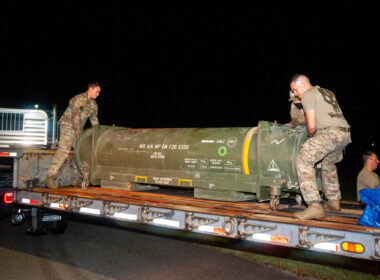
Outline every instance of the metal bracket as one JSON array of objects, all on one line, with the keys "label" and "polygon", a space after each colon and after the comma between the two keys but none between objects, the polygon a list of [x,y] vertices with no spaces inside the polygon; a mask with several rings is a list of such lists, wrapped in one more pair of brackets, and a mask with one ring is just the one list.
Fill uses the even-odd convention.
[{"label": "metal bracket", "polygon": [[218,221],[220,219],[211,219],[202,217],[194,216],[194,214],[190,212],[191,213],[186,213],[186,228],[190,230],[191,229],[197,228],[200,226],[210,224]]},{"label": "metal bracket", "polygon": [[374,245],[375,249],[375,255],[376,257],[380,257],[380,239],[375,239],[375,247]]},{"label": "metal bracket", "polygon": [[87,171],[87,165],[85,161],[84,164],[82,171],[83,169],[82,176],[81,189],[84,190],[86,190],[89,185],[89,173]]},{"label": "metal bracket", "polygon": [[307,247],[316,244],[324,242],[328,242],[343,239],[345,238],[344,234],[343,236],[336,235],[317,232],[310,232],[309,233],[308,228],[302,227],[303,228],[299,228],[299,245],[302,247]]},{"label": "metal bracket", "polygon": [[242,237],[247,235],[251,235],[256,233],[260,233],[270,231],[276,229],[277,227],[276,225],[272,226],[270,226],[255,224],[246,223],[246,220],[239,220],[238,223],[238,236]]},{"label": "metal bracket", "polygon": [[77,210],[83,207],[85,207],[92,204],[93,202],[94,201],[81,200],[74,196],[74,197],[67,196],[63,198],[64,204],[68,211],[69,210]]},{"label": "metal bracket", "polygon": [[59,196],[54,196],[50,195],[47,193],[43,193],[41,197],[42,201],[41,206],[45,206],[51,204],[51,203],[55,203],[63,199],[62,198],[61,196],[57,197]]},{"label": "metal bracket", "polygon": [[70,206],[71,197],[69,196],[63,196],[63,199],[62,200],[64,205],[66,209]]},{"label": "metal bracket", "polygon": [[174,211],[172,210],[167,212],[163,212],[154,210],[150,210],[149,207],[143,207],[141,215],[142,221],[145,222],[153,220],[157,218],[168,216],[172,216],[174,213]]},{"label": "metal bracket", "polygon": [[115,205],[110,202],[105,201],[103,204],[103,211],[104,215],[111,215],[115,213],[116,212],[120,212],[124,211],[129,208],[129,205],[123,206]]},{"label": "metal bracket", "polygon": [[233,218],[225,218],[223,222],[222,227],[224,231],[227,235],[230,235],[234,233],[235,227],[235,222]]}]

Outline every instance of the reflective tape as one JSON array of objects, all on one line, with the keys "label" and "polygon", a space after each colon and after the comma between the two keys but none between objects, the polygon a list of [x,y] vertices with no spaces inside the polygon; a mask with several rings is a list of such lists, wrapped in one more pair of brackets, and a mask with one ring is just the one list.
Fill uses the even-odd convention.
[{"label": "reflective tape", "polygon": [[5,157],[16,157],[17,155],[17,153],[15,152],[0,152],[0,156]]},{"label": "reflective tape", "polygon": [[66,208],[64,204],[52,203],[51,202],[50,207],[54,208],[65,209]]},{"label": "reflective tape", "polygon": [[80,208],[79,212],[84,213],[99,215],[102,212],[98,209],[88,208],[83,207],[81,208]]},{"label": "reflective tape", "polygon": [[136,221],[137,219],[137,215],[133,214],[128,214],[119,212],[115,212],[117,213],[114,213],[114,217],[116,218],[128,220],[132,220]]},{"label": "reflective tape", "polygon": [[199,226],[198,229],[199,231],[215,233],[223,234],[225,233],[223,229],[218,227],[208,226],[206,225],[202,225],[204,226]]},{"label": "reflective tape", "polygon": [[326,242],[322,242],[317,244],[316,245],[315,243],[314,248],[325,250],[338,252],[339,250],[339,244]]},{"label": "reflective tape", "polygon": [[32,204],[38,204],[38,202],[39,201],[30,199],[24,198],[22,198],[21,203]]},{"label": "reflective tape", "polygon": [[268,234],[261,233],[257,233],[252,235],[252,238],[256,240],[270,242],[280,243],[287,244],[289,243],[289,239],[288,237],[272,235]]},{"label": "reflective tape", "polygon": [[177,221],[165,219],[163,219],[157,218],[153,220],[153,223],[160,225],[165,225],[173,227],[179,227],[180,225],[179,226],[179,221]]}]

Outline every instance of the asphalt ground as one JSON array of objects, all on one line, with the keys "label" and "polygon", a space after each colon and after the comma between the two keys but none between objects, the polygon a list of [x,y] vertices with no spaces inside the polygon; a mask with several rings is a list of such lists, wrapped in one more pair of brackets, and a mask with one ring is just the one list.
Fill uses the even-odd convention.
[{"label": "asphalt ground", "polygon": [[373,262],[275,246],[255,244],[249,242],[165,229],[157,227],[134,225],[126,223],[118,224],[108,219],[90,218],[79,215],[71,215],[65,233],[58,235],[48,234],[36,236],[25,234],[27,223],[20,226],[11,225],[10,216],[0,219],[0,279],[165,279],[316,279],[378,279],[380,274],[379,262]]},{"label": "asphalt ground", "polygon": [[64,234],[49,234],[34,236],[25,234],[26,224],[19,226],[12,225],[8,216],[0,220],[0,279],[131,279],[262,279],[305,279],[287,271],[276,269],[270,266],[257,263],[219,250],[215,250],[213,246],[206,246],[189,241],[186,236],[183,241],[180,235],[168,237],[159,233],[146,232],[135,229],[126,229],[116,225],[110,225],[103,221],[70,220]]}]

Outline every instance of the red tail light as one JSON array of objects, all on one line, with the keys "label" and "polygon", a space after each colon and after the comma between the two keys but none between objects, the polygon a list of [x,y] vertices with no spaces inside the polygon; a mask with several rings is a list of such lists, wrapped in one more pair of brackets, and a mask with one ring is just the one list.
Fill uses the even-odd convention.
[{"label": "red tail light", "polygon": [[13,192],[8,192],[4,194],[4,198],[3,199],[5,204],[11,204],[13,201]]}]

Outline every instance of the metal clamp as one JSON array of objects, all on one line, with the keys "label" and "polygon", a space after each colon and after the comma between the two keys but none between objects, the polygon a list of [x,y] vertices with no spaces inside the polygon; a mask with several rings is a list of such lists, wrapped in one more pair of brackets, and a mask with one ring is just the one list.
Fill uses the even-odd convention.
[{"label": "metal clamp", "polygon": [[51,204],[51,203],[55,203],[63,199],[62,198],[60,195],[59,197],[57,196],[50,195],[47,193],[43,193],[41,197],[42,202],[41,205],[41,206],[45,206]]},{"label": "metal clamp", "polygon": [[[86,190],[89,185],[88,172],[84,171],[82,175],[81,189],[84,190]],[[86,169],[85,167],[84,169]]]},{"label": "metal clamp", "polygon": [[380,257],[380,239],[375,239],[375,255],[376,257]]},{"label": "metal clamp", "polygon": [[121,212],[127,210],[129,207],[129,205],[123,206],[115,205],[110,202],[105,201],[103,204],[103,211],[104,215],[111,215],[115,213],[116,212]]},{"label": "metal clamp", "polygon": [[186,228],[190,230],[196,228],[197,228],[200,226],[210,224],[218,221],[220,219],[213,219],[195,216],[194,214],[190,212],[191,213],[186,213]]},{"label": "metal clamp", "polygon": [[83,207],[85,207],[92,204],[93,202],[94,201],[83,200],[77,199],[79,198],[74,196],[74,197],[67,196],[63,198],[64,204],[68,211],[69,210],[77,210]]},{"label": "metal clamp", "polygon": [[225,218],[225,220],[223,222],[222,227],[224,231],[227,235],[230,235],[234,233],[235,226],[235,222],[233,218]]},{"label": "metal clamp", "polygon": [[276,229],[277,227],[276,225],[270,226],[256,224],[246,223],[246,220],[241,220],[239,221],[238,222],[238,235],[241,237],[243,237],[247,235],[251,235],[256,233],[260,233],[270,231]]},{"label": "metal clamp", "polygon": [[299,245],[302,247],[309,246],[320,243],[324,242],[328,242],[343,239],[346,237],[344,235],[342,236],[324,233],[316,232],[309,232],[307,227],[301,227],[299,230]]},{"label": "metal clamp", "polygon": [[161,217],[171,216],[175,213],[174,212],[173,210],[167,212],[152,210],[149,209],[149,207],[143,207],[141,215],[141,219],[143,222],[147,222]]}]

